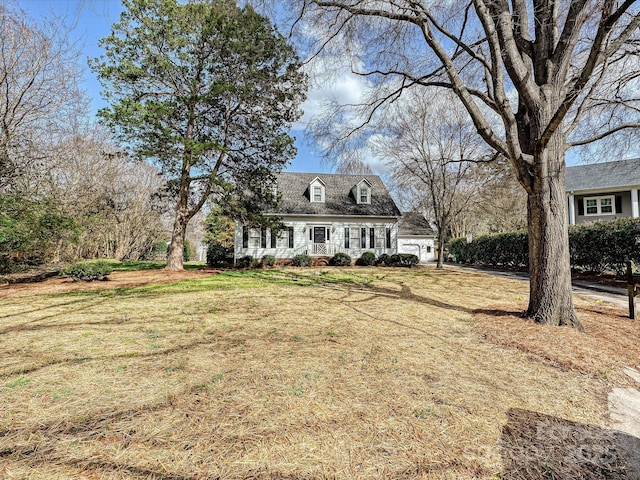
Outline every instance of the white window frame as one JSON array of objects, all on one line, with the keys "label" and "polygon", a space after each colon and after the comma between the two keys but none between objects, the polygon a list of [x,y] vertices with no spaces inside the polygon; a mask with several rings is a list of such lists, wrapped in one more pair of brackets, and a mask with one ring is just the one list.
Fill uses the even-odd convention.
[{"label": "white window frame", "polygon": [[349,226],[350,234],[350,249],[361,249],[361,226],[356,226],[352,225]]},{"label": "white window frame", "polygon": [[[608,196],[588,197],[583,197],[584,215],[587,216],[597,216],[614,215],[616,214],[615,201],[615,195],[606,195]],[[607,207],[611,206],[611,212],[602,212],[602,200],[610,200],[610,205],[606,205]],[[593,208],[593,206],[588,206],[587,204],[589,200],[594,200],[596,203],[595,207],[597,211],[594,213],[589,213],[587,208]]]},{"label": "white window frame", "polygon": [[[324,183],[320,178],[316,177],[309,185],[309,201],[312,203],[325,203],[325,187]],[[318,192],[320,195],[320,199],[316,199],[316,189],[319,189]]]},{"label": "white window frame", "polygon": [[311,201],[314,203],[322,203],[324,195],[323,194],[323,189],[321,185],[313,185],[312,188],[312,192]]},{"label": "white window frame", "polygon": [[248,243],[249,248],[261,248],[261,229],[257,228],[250,228],[249,230]]},{"label": "white window frame", "polygon": [[[371,188],[365,183],[363,183],[358,186],[357,192],[358,194],[358,204],[370,204],[371,202]],[[365,199],[365,201],[363,201],[363,196]]]}]

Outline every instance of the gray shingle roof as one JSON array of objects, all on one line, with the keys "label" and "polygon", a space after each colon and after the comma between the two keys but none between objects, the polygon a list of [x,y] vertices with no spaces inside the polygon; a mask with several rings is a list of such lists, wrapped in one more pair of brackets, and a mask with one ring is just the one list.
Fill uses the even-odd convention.
[{"label": "gray shingle roof", "polygon": [[[323,215],[360,215],[393,217],[400,216],[400,212],[391,196],[379,177],[374,175],[351,175],[284,172],[276,175],[278,192],[282,200],[277,212],[270,212],[280,215],[310,214]],[[366,179],[371,186],[371,204],[357,204],[351,192],[352,188],[359,183],[362,179]],[[309,202],[309,185],[315,178],[319,178],[325,185],[325,203]]]},{"label": "gray shingle roof", "polygon": [[624,160],[567,167],[565,185],[567,191],[573,191],[627,187],[640,185],[640,159],[632,159],[630,160]]},{"label": "gray shingle roof", "polygon": [[427,221],[422,214],[415,212],[402,212],[402,217],[400,217],[398,224],[398,235],[425,236],[435,236],[435,233]]}]

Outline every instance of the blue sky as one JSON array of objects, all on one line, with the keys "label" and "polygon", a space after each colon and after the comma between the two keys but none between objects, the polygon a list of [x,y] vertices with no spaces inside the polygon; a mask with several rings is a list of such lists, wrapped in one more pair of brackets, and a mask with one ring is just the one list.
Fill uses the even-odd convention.
[{"label": "blue sky", "polygon": [[[75,25],[72,38],[82,51],[81,65],[84,70],[84,87],[91,99],[91,104],[93,113],[106,104],[100,96],[101,87],[95,75],[87,66],[87,58],[100,56],[103,52],[98,45],[100,39],[110,34],[110,26],[117,20],[123,8],[120,0],[16,0],[16,5],[25,11],[28,15],[37,20],[52,14],[65,17],[68,23]],[[289,171],[305,172],[328,173],[332,172],[332,167],[322,162],[320,156],[315,154],[313,149],[304,140],[304,131],[297,129],[291,133],[296,137],[296,145],[298,149],[298,155],[287,169]]]}]

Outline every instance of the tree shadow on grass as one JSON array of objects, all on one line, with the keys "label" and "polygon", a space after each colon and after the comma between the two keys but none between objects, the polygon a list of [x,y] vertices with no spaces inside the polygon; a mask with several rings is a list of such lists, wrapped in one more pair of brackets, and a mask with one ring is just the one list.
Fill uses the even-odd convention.
[{"label": "tree shadow on grass", "polygon": [[513,480],[555,480],[566,479],[597,480],[640,479],[640,471],[638,467],[640,460],[640,439],[626,434],[522,409],[510,409],[507,413],[508,423],[503,427],[501,441],[504,470],[501,478]]},{"label": "tree shadow on grass", "polygon": [[471,312],[475,315],[479,314],[491,316],[496,317],[512,317],[521,318],[525,321],[527,319],[525,311],[501,310],[493,308],[495,309],[476,309]]}]

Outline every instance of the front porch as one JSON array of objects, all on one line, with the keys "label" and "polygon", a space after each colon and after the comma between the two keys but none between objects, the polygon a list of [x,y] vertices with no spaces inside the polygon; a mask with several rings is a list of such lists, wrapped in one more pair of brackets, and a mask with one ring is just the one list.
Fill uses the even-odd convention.
[{"label": "front porch", "polygon": [[296,255],[306,255],[314,257],[327,256],[333,256],[338,253],[345,253],[351,255],[350,250],[333,243],[309,243],[309,244],[298,247],[295,252]]}]

